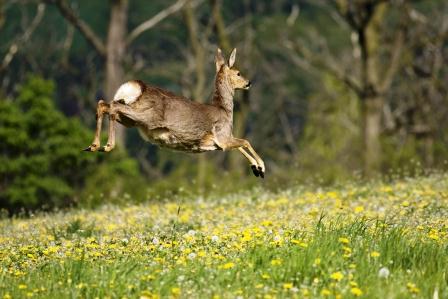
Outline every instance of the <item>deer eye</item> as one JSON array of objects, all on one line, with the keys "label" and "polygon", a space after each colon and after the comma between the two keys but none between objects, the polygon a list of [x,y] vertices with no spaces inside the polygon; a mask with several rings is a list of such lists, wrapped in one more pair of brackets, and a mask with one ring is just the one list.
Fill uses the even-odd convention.
[{"label": "deer eye", "polygon": [[240,76],[240,72],[239,73],[238,71],[237,76]]}]

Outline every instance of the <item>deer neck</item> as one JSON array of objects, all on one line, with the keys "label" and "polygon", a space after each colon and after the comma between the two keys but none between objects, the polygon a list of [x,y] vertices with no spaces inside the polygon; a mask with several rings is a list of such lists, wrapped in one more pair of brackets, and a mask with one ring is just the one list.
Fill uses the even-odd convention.
[{"label": "deer neck", "polygon": [[217,106],[221,108],[231,117],[233,116],[233,109],[234,105],[233,100],[234,94],[234,90],[231,85],[227,78],[219,73],[218,74],[215,81],[215,88],[213,98],[213,105]]}]

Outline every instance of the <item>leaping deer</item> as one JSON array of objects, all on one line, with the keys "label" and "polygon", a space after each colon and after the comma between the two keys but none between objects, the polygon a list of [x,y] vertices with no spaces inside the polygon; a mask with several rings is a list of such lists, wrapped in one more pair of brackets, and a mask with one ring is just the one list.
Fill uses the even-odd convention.
[{"label": "leaping deer", "polygon": [[[249,160],[254,175],[264,178],[265,170],[264,162],[255,151],[247,140],[233,137],[233,98],[236,89],[248,89],[251,85],[250,81],[244,78],[237,69],[233,68],[236,56],[236,49],[233,50],[227,64],[220,49],[218,48],[215,56],[216,74],[213,98],[211,104],[202,104],[174,94],[169,91],[156,87],[148,85],[138,80],[128,81],[120,86],[110,104],[102,100],[98,102],[96,114],[97,121],[95,136],[92,144],[84,150],[92,152],[98,151],[109,152],[115,147],[115,120],[127,127],[137,127],[145,140],[163,147],[185,152],[198,153],[208,151],[237,149]],[[100,149],[100,133],[104,114],[109,114],[109,134],[107,144]]]}]

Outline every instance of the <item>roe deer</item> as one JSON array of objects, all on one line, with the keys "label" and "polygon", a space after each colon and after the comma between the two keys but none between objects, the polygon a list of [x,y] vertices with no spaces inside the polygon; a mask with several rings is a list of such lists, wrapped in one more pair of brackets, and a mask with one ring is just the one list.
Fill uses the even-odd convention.
[{"label": "roe deer", "polygon": [[[215,88],[211,104],[202,104],[174,94],[160,88],[148,85],[138,80],[129,81],[120,86],[110,104],[102,100],[98,102],[96,114],[97,120],[96,131],[93,143],[84,150],[93,152],[98,150],[108,152],[115,147],[115,120],[127,127],[137,127],[145,140],[163,147],[186,152],[198,153],[208,151],[237,149],[249,160],[254,175],[264,178],[265,168],[264,162],[255,151],[247,140],[233,137],[232,133],[233,123],[233,97],[236,89],[249,89],[251,82],[241,76],[240,72],[233,67],[236,56],[236,48],[232,52],[227,64],[219,48],[218,48],[215,57],[216,73]],[[100,134],[102,121],[104,113],[109,115],[109,134],[107,144],[100,149]]]}]

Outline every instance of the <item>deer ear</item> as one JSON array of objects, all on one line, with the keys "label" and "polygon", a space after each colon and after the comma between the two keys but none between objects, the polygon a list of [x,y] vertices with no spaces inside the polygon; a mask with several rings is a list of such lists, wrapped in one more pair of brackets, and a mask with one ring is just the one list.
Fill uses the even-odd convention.
[{"label": "deer ear", "polygon": [[234,65],[236,57],[236,49],[235,47],[231,53],[228,64],[230,68]]},{"label": "deer ear", "polygon": [[222,52],[220,48],[217,48],[217,50],[215,56],[215,61],[216,71],[218,72],[225,63],[225,60],[222,54]]}]

